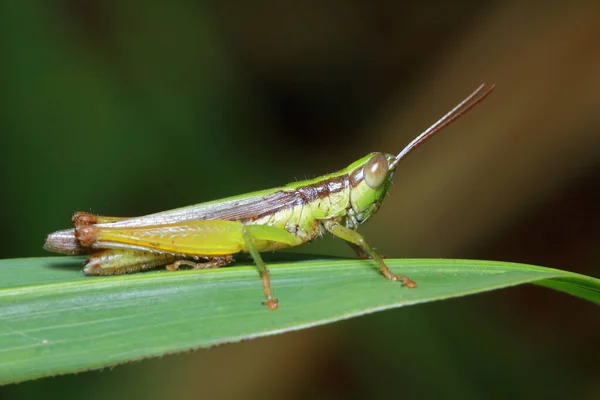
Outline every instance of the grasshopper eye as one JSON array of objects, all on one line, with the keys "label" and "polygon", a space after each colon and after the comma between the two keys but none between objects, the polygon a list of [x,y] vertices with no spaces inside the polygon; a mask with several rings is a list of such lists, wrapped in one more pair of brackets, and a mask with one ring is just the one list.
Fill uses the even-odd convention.
[{"label": "grasshopper eye", "polygon": [[387,176],[389,167],[388,162],[386,158],[382,153],[378,153],[369,160],[365,165],[363,169],[364,173],[364,179],[368,186],[373,189],[377,189],[382,185],[385,180]]}]

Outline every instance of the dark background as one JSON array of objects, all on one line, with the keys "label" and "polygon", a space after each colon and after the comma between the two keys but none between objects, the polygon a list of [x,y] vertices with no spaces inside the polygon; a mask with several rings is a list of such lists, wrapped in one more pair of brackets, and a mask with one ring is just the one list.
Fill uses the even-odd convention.
[{"label": "dark background", "polygon": [[[0,10],[0,183],[1,258],[46,256],[41,246],[47,232],[68,226],[74,210],[125,216],[140,215],[268,187],[337,170],[371,151],[396,152],[481,83],[497,83],[496,92],[480,106],[403,162],[381,212],[360,231],[384,254],[393,257],[479,258],[530,263],[599,276],[600,88],[600,6],[594,2],[446,1],[393,2],[345,1],[285,2],[271,1],[198,3],[194,2],[78,1],[3,1]],[[459,299],[389,311],[317,328],[76,375],[44,379],[0,389],[5,398],[106,399],[131,397],[324,398],[372,397],[489,398],[526,397],[594,399],[600,397],[598,306],[543,288],[526,286]],[[352,254],[341,242],[324,239],[301,250],[332,255]]]}]

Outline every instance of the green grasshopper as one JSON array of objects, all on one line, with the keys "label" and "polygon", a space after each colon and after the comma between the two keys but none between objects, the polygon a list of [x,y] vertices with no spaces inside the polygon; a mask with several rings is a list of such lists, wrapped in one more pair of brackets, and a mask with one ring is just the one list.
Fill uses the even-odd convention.
[{"label": "green grasshopper", "polygon": [[376,152],[369,154],[339,171],[313,179],[295,182],[284,186],[139,217],[127,218],[100,216],[84,212],[76,212],[71,219],[75,228],[56,231],[48,235],[44,246],[46,250],[70,255],[90,254],[83,271],[88,275],[111,275],[137,272],[164,265],[172,272],[182,266],[198,269],[222,267],[232,262],[234,253],[249,252],[258,268],[268,309],[277,310],[278,302],[272,293],[269,272],[259,253],[299,245],[312,240],[328,232],[350,244],[360,258],[372,258],[382,274],[391,281],[398,281],[411,289],[417,284],[407,276],[393,273],[378,254],[355,229],[379,210],[398,163],[412,150],[457,119],[484,99],[493,90],[494,85],[485,90],[482,84],[458,105],[411,142],[397,155]]}]

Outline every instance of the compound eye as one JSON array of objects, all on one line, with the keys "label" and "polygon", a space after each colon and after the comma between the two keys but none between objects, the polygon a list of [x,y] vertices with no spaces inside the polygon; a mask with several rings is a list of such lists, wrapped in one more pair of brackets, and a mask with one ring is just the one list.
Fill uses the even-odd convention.
[{"label": "compound eye", "polygon": [[364,179],[368,186],[373,189],[377,189],[383,184],[386,179],[388,174],[388,170],[389,166],[386,157],[382,153],[378,153],[369,160],[365,165],[363,169],[364,173]]}]

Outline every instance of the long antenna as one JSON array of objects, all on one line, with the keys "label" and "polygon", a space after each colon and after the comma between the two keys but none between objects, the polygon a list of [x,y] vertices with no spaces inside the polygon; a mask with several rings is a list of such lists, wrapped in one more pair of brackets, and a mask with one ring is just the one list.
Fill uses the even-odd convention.
[{"label": "long antenna", "polygon": [[394,169],[399,162],[409,153],[428,139],[436,134],[455,121],[478,104],[490,94],[494,89],[496,85],[492,85],[484,91],[485,84],[482,84],[460,103],[412,141],[399,153],[389,167],[390,170]]}]

